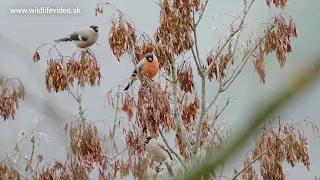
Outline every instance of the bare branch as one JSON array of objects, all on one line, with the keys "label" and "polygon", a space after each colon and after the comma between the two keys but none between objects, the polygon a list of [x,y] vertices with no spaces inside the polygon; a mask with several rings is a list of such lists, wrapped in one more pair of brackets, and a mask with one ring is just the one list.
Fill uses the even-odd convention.
[{"label": "bare branch", "polygon": [[198,127],[196,137],[196,142],[195,146],[193,150],[193,156],[196,157],[200,143],[200,138],[202,133],[203,123],[206,112],[206,106],[205,102],[206,96],[206,86],[205,88],[206,83],[206,79],[204,75],[202,75],[202,84],[201,101],[201,107],[200,120],[198,124]]},{"label": "bare branch", "polygon": [[247,4],[245,0],[245,3],[244,14],[242,19],[238,28],[231,33],[227,39],[227,40],[218,51],[216,55],[209,66],[208,67],[204,75],[207,75],[212,67],[214,63],[220,55],[221,54],[223,50],[234,36],[235,35],[241,30],[244,26],[245,19],[248,13],[251,6],[255,0],[252,0],[247,9],[246,6]]},{"label": "bare branch", "polygon": [[229,104],[230,103],[230,99],[233,97],[229,97],[225,105],[221,111],[215,116],[215,119],[217,119],[222,113]]},{"label": "bare branch", "polygon": [[[239,64],[233,72],[232,76],[227,80],[223,83],[223,87],[225,87],[221,90],[224,91],[229,88],[229,87],[241,72],[245,65],[248,61],[254,52],[260,45],[263,41],[265,37],[264,35],[264,37],[259,40],[259,41],[249,53],[248,55],[243,57]],[[272,29],[275,27],[273,26],[270,28]],[[240,69],[237,68],[241,67],[240,68]]]},{"label": "bare branch", "polygon": [[134,65],[135,69],[136,70],[138,79],[141,80],[141,76],[139,70],[137,66],[137,63],[135,61],[136,57],[135,59],[135,45],[131,36],[129,33],[129,32],[125,24],[127,23],[124,22],[120,22],[123,23],[126,34],[131,46],[131,54],[130,52],[132,59],[132,61]]},{"label": "bare branch", "polygon": [[[196,155],[198,148],[200,144],[200,139],[202,132],[202,127],[204,119],[205,114],[215,102],[217,99],[220,93],[223,92],[222,81],[221,79],[219,80],[220,84],[219,88],[216,94],[214,99],[209,105],[206,109],[205,104],[205,76],[208,74],[214,63],[220,55],[224,49],[236,33],[240,31],[244,26],[245,18],[254,0],[253,0],[249,6],[247,10],[246,9],[246,0],[245,3],[245,11],[243,17],[237,30],[233,31],[229,36],[227,40],[222,46],[208,67],[207,70],[202,73],[201,72],[202,80],[202,101],[200,119],[198,126],[196,138],[196,144],[194,150],[194,155]],[[217,69],[219,75],[219,68],[218,70]],[[238,39],[239,37],[241,35],[238,35]],[[195,34],[195,30],[194,28],[194,32]]]},{"label": "bare branch", "polygon": [[116,104],[115,115],[114,120],[114,124],[112,134],[112,138],[116,137],[115,136],[116,122],[118,117],[119,105],[120,98],[120,94],[119,90],[120,92],[120,88],[119,86],[117,93],[116,91],[117,94],[116,99],[117,97]]},{"label": "bare branch", "polygon": [[[196,51],[196,57],[193,49],[193,46],[192,48],[192,52],[195,60],[198,68],[199,68],[198,70],[201,76],[203,76],[201,69],[201,61],[198,47],[196,26],[195,22],[194,11],[193,14],[193,26],[192,31],[193,29],[194,40],[195,44],[194,44]],[[200,18],[199,19],[200,21]]]},{"label": "bare branch", "polygon": [[181,164],[185,169],[186,171],[187,169],[187,167],[180,156],[179,155],[179,154],[174,151],[169,145],[165,137],[164,136],[164,135],[161,129],[159,129],[160,134],[163,140],[167,147],[170,151],[170,152],[174,154],[180,162]]},{"label": "bare branch", "polygon": [[202,74],[201,69],[201,67],[197,59],[197,57],[195,53],[193,48],[191,49],[193,56],[193,58],[196,64],[198,73],[201,75]]},{"label": "bare branch", "polygon": [[26,173],[29,169],[32,171],[32,162],[34,154],[35,148],[35,135],[33,134],[30,141],[31,141],[32,145],[32,149],[30,159],[28,160],[28,164],[26,168],[25,169]]},{"label": "bare branch", "polygon": [[266,151],[263,152],[249,163],[240,171],[231,179],[234,180],[250,166],[254,163],[260,158],[268,152]]},{"label": "bare branch", "polygon": [[[82,94],[79,95],[77,92],[77,95],[76,95],[70,91],[69,92],[77,102],[78,104],[80,119],[83,120],[84,120],[84,110],[82,104]],[[78,89],[77,90],[78,92]]]},{"label": "bare branch", "polygon": [[223,171],[224,169],[224,164],[223,162],[222,166],[219,178],[219,180],[221,180]]},{"label": "bare branch", "polygon": [[[241,72],[243,68],[250,58],[253,53],[259,46],[263,41],[264,37],[263,38],[259,40],[259,41],[255,46],[250,52],[247,56],[244,56],[236,68],[233,72],[233,73],[229,79],[224,82],[223,83],[218,90],[218,91],[215,97],[212,102],[211,102],[207,108],[207,112],[215,102],[219,94],[223,92],[229,88],[229,87],[233,82],[236,78]],[[240,68],[240,69],[237,68],[241,67]],[[235,74],[237,75],[234,75]]]},{"label": "bare branch", "polygon": [[204,6],[204,7],[199,16],[199,18],[195,24],[194,23],[194,27],[197,27],[200,22],[200,21],[202,18],[205,10],[209,1],[210,0],[206,0]]},{"label": "bare branch", "polygon": [[174,59],[171,64],[172,78],[172,88],[173,94],[174,112],[176,119],[176,127],[180,130],[181,130],[183,137],[184,137],[186,146],[188,146],[188,148],[191,148],[191,145],[189,141],[188,142],[188,137],[183,124],[182,122],[181,111],[179,110],[178,99],[178,87],[177,74],[177,70]]},{"label": "bare branch", "polygon": [[[205,113],[206,107],[205,101],[206,97],[206,74],[201,69],[201,60],[198,47],[197,38],[197,33],[196,28],[200,21],[202,17],[206,7],[208,3],[208,0],[206,0],[205,3],[204,7],[201,13],[197,22],[195,22],[195,18],[194,13],[193,11],[193,32],[195,43],[196,53],[195,55],[194,51],[192,47],[192,52],[194,59],[196,62],[198,69],[198,71],[202,79],[201,84],[202,82],[201,99],[201,107],[200,120],[198,126],[196,137],[196,142],[195,146],[193,150],[193,155],[195,158],[198,151],[198,148],[200,144],[200,140],[202,129],[204,117],[206,112]],[[198,65],[197,63],[198,60]],[[197,54],[197,58],[196,56]]]}]

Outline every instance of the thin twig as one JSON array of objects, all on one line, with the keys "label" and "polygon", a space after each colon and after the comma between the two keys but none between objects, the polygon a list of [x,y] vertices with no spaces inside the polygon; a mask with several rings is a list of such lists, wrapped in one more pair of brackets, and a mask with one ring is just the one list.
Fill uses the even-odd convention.
[{"label": "thin twig", "polygon": [[195,158],[198,151],[198,148],[200,144],[200,139],[202,134],[202,130],[204,118],[206,113],[206,106],[205,102],[206,98],[206,80],[205,76],[202,76],[201,79],[202,86],[201,97],[201,107],[200,120],[198,124],[198,128],[197,130],[195,146],[193,150],[193,155]]},{"label": "thin twig", "polygon": [[215,127],[216,120],[217,122],[218,110],[218,101],[216,104],[216,108],[214,112],[214,119],[213,117],[212,122],[210,126],[210,130],[214,125]]},{"label": "thin twig", "polygon": [[[244,56],[242,60],[237,67],[233,72],[232,76],[225,82],[224,83],[224,87],[222,91],[224,91],[229,88],[229,87],[241,72],[245,65],[248,61],[253,53],[259,46],[263,41],[265,37],[265,35],[256,45],[250,52],[247,56]],[[241,65],[240,69],[238,70],[237,70],[240,65]],[[271,29],[275,28],[273,27],[275,26],[271,27]],[[242,61],[243,63],[241,66]]]},{"label": "thin twig", "polygon": [[226,145],[226,148],[218,152],[210,152],[209,157],[212,157],[205,160],[200,166],[194,167],[193,171],[189,171],[180,179],[187,180],[199,179],[201,176],[205,176],[209,174],[212,170],[216,168],[230,158],[237,150],[243,146],[246,141],[250,138],[253,132],[263,124],[267,117],[273,114],[281,108],[283,108],[286,104],[290,103],[295,99],[302,96],[303,92],[304,92],[312,86],[320,75],[320,57],[317,57],[317,59],[311,60],[312,62],[304,67],[300,67],[301,71],[297,72],[301,76],[296,77],[288,87],[281,91],[273,94],[273,98],[269,102],[265,102],[259,105],[253,112],[250,116],[249,120],[246,124],[245,129],[239,133],[235,135],[234,139]]},{"label": "thin twig", "polygon": [[227,39],[227,40],[221,47],[218,51],[216,55],[213,59],[209,66],[208,67],[205,73],[205,75],[207,75],[211,69],[214,63],[220,55],[221,54],[223,50],[230,41],[234,36],[235,35],[242,29],[245,21],[245,19],[248,13],[251,6],[255,0],[252,0],[249,6],[248,7],[247,9],[246,6],[246,0],[245,3],[245,7],[244,14],[239,26],[236,30],[231,33]]},{"label": "thin twig", "polygon": [[192,52],[194,58],[193,58],[196,64],[198,73],[199,73],[200,76],[202,72],[201,73],[201,68],[199,62],[198,63],[197,58],[193,48],[191,48],[191,52]]},{"label": "thin twig", "polygon": [[263,152],[249,163],[240,171],[231,179],[234,180],[242,173],[250,166],[254,163],[261,157],[267,153],[267,151],[265,151]]},{"label": "thin twig", "polygon": [[[206,0],[205,3],[204,7],[201,13],[197,22],[195,22],[195,18],[194,13],[193,11],[193,32],[195,43],[194,45],[196,50],[196,53],[194,53],[193,47],[192,49],[192,53],[198,68],[198,72],[201,77],[202,88],[201,93],[201,109],[200,118],[197,131],[196,138],[195,146],[193,150],[193,154],[194,160],[198,151],[198,148],[200,144],[200,140],[202,129],[204,118],[206,111],[206,102],[205,104],[206,96],[206,78],[205,69],[203,72],[201,69],[201,61],[197,39],[197,26],[199,23],[204,13],[206,7],[208,3],[208,0]],[[198,65],[197,63],[198,60]]]},{"label": "thin twig", "polygon": [[32,162],[34,154],[35,148],[35,135],[33,134],[31,138],[32,146],[32,150],[31,154],[30,159],[28,162],[28,164],[25,170],[27,172],[30,166],[31,171],[32,169]]},{"label": "thin twig", "polygon": [[217,119],[222,113],[229,104],[230,103],[230,99],[233,97],[229,97],[225,105],[221,111],[215,116],[215,119]]},{"label": "thin twig", "polygon": [[223,171],[224,169],[224,164],[223,162],[222,166],[219,178],[219,180],[221,180]]},{"label": "thin twig", "polygon": [[176,120],[176,126],[181,132],[185,140],[185,144],[190,150],[191,146],[191,145],[188,139],[187,133],[185,131],[184,126],[182,122],[181,112],[179,108],[178,99],[178,88],[177,73],[177,69],[175,64],[175,60],[172,60],[171,65],[172,82],[172,91],[174,107],[174,112]]},{"label": "thin twig", "polygon": [[138,79],[141,80],[141,76],[139,70],[138,66],[137,68],[137,63],[135,61],[136,57],[135,56],[135,45],[133,40],[124,22],[120,22],[123,23],[126,34],[128,39],[130,43],[131,49],[131,53],[130,53],[132,57],[132,61],[134,65],[135,69],[136,70]]},{"label": "thin twig", "polygon": [[195,59],[195,61],[199,62],[198,63],[199,69],[199,71],[202,78],[203,74],[200,68],[201,68],[201,60],[199,52],[198,44],[196,27],[194,13],[193,11],[193,26],[192,31],[193,29],[194,40],[195,44],[194,44],[196,51],[196,56],[195,58],[193,47],[192,48],[192,52]]},{"label": "thin twig", "polygon": [[[217,55],[214,58],[208,67],[207,70],[202,73],[201,72],[202,82],[202,102],[201,109],[200,120],[198,126],[196,137],[196,144],[194,148],[193,154],[194,156],[197,154],[199,145],[200,145],[200,138],[202,134],[202,128],[205,115],[206,111],[207,112],[217,99],[220,93],[223,92],[222,85],[222,81],[219,82],[220,86],[218,90],[214,99],[206,109],[205,102],[205,78],[206,76],[209,72],[214,63],[220,55],[221,54],[223,50],[233,37],[234,35],[242,29],[244,24],[246,15],[247,15],[250,8],[252,4],[255,0],[253,0],[247,9],[246,8],[246,0],[245,3],[245,11],[243,17],[237,30],[234,31],[230,34],[228,39],[227,40],[218,51]],[[196,28],[192,29],[194,30],[195,40],[196,38]],[[195,41],[196,50],[197,49],[197,45]],[[218,73],[219,75],[219,71],[218,69]]]},{"label": "thin twig", "polygon": [[119,90],[120,92],[120,88],[119,86],[117,93],[116,91],[117,95],[116,98],[117,96],[116,107],[115,111],[114,124],[112,134],[112,138],[116,137],[115,136],[116,123],[119,109],[120,94]]},{"label": "thin twig", "polygon": [[[208,111],[215,102],[219,94],[223,92],[229,88],[229,87],[241,72],[245,65],[248,61],[253,53],[259,46],[262,43],[265,36],[259,41],[259,43],[255,45],[255,46],[250,52],[248,55],[243,57],[239,64],[233,72],[233,73],[229,79],[223,83],[223,87],[219,88],[219,89],[215,97],[212,102],[208,105],[207,110]],[[240,69],[237,68],[241,67],[240,68]]]},{"label": "thin twig", "polygon": [[185,169],[186,171],[187,169],[187,167],[180,156],[179,155],[179,154],[174,151],[169,145],[165,137],[164,136],[164,135],[161,129],[159,129],[160,134],[163,140],[167,147],[170,151],[172,153],[175,155]]},{"label": "thin twig", "polygon": [[79,113],[81,121],[82,120],[84,120],[84,110],[82,104],[82,94],[79,95],[77,92],[77,95],[76,95],[70,91],[69,92],[77,102],[78,104]]},{"label": "thin twig", "polygon": [[209,0],[206,0],[204,6],[204,7],[199,16],[199,17],[198,21],[194,24],[195,26],[195,27],[199,25],[197,24],[199,24],[201,19],[202,19],[204,12],[207,6]]},{"label": "thin twig", "polygon": [[107,158],[113,160],[117,158],[119,156],[126,151],[125,147],[123,150],[113,157],[108,157],[107,155]]}]

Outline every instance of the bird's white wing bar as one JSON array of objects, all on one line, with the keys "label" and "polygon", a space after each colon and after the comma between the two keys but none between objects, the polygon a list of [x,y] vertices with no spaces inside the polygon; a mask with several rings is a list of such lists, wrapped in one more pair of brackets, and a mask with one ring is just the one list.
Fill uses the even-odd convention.
[{"label": "bird's white wing bar", "polygon": [[87,32],[91,30],[89,29],[85,29],[77,31],[78,38],[82,41],[87,41],[89,37],[89,32]]},{"label": "bird's white wing bar", "polygon": [[69,39],[77,41],[78,40],[82,40],[77,31],[74,32],[68,36],[71,38]]},{"label": "bird's white wing bar", "polygon": [[87,41],[88,39],[88,35],[87,34],[82,32],[83,33],[77,31],[73,32],[71,35],[70,33],[70,37],[69,35],[70,39],[77,41],[80,41],[78,40],[83,41]]}]

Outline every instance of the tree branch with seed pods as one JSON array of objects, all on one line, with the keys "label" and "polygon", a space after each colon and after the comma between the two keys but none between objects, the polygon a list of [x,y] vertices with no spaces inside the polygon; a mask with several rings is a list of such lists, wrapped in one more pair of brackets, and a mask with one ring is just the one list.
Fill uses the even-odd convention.
[{"label": "tree branch with seed pods", "polygon": [[[265,105],[259,105],[262,107],[258,107],[259,111],[254,111],[249,119],[250,126],[247,127],[236,136],[233,140],[223,151],[210,153],[208,158],[199,166],[191,172],[187,172],[184,176],[180,178],[186,180],[197,179],[208,175],[215,169],[235,153],[237,149],[241,147],[256,129],[273,113],[293,98],[299,95],[314,83],[316,79],[320,74],[320,58],[316,58],[298,73],[302,75],[302,76],[294,80],[289,87],[279,92]],[[285,137],[286,141],[285,145],[282,144],[282,139],[279,138],[282,129],[279,128],[279,131],[273,131],[273,129],[263,129],[266,133],[260,134],[263,136],[270,136],[273,138],[261,138],[260,142],[256,143],[257,146],[253,154],[254,158],[258,156],[264,147],[264,143],[267,143],[268,147],[274,148],[273,151],[269,151],[269,155],[274,156],[275,161],[273,161],[278,163],[270,163],[270,159],[265,159],[264,164],[266,167],[261,168],[267,168],[267,173],[261,175],[266,179],[272,177],[283,178],[282,162],[278,162],[280,158],[283,161],[288,160],[293,167],[298,161],[302,162],[307,169],[309,169],[310,162],[309,161],[309,156],[307,152],[307,144],[306,137],[301,133],[294,132],[298,129],[291,125],[288,126],[284,125],[282,134],[289,135]],[[311,128],[316,130],[315,134],[319,135],[319,131],[317,127]],[[287,150],[291,153],[288,153],[284,156],[283,150]],[[257,174],[254,172],[250,172],[251,176]],[[275,170],[275,166],[281,169],[276,171]],[[299,144],[299,146],[295,145]]]},{"label": "tree branch with seed pods", "polygon": [[[187,2],[183,1],[168,1],[164,0],[159,3],[160,9],[160,24],[154,36],[155,42],[147,40],[140,44],[132,39],[130,41],[131,47],[135,47],[135,53],[139,55],[152,51],[159,57],[160,66],[171,78],[164,77],[171,86],[173,109],[177,139],[180,153],[185,160],[190,160],[191,154],[188,153],[192,150],[192,155],[195,160],[199,148],[204,148],[203,144],[209,144],[203,142],[210,132],[210,128],[213,128],[218,118],[229,103],[229,100],[219,113],[217,100],[223,91],[228,89],[235,80],[249,60],[255,58],[255,69],[264,83],[265,74],[263,66],[263,55],[275,51],[276,46],[268,45],[273,32],[274,35],[274,27],[281,28],[285,22],[281,20],[281,15],[277,16],[275,22],[269,22],[265,36],[256,38],[250,36],[250,33],[244,30],[247,25],[246,18],[250,9],[255,1],[244,1],[244,9],[241,17],[232,16],[234,19],[229,29],[230,33],[223,42],[219,42],[218,48],[210,52],[207,58],[207,67],[202,61],[199,49],[198,42],[197,27],[201,20],[208,5],[209,1],[207,0],[203,2],[197,1]],[[184,96],[189,93],[195,92],[192,71],[190,67],[190,62],[184,59],[182,63],[177,64],[179,57],[189,51],[191,52],[199,75],[201,78],[201,89],[200,114],[198,126],[194,127],[193,123],[199,106],[199,101],[196,94]],[[149,114],[146,110],[144,115],[139,112],[142,106],[138,104],[138,122],[142,124],[143,133],[151,133],[151,135],[158,136],[158,130],[153,127],[160,125],[166,127],[166,124],[156,122],[152,125],[148,125],[156,116]],[[215,75],[219,86],[218,90],[213,100],[206,106],[206,90],[207,78],[211,81]],[[238,63],[233,70],[230,77],[228,73],[238,58],[234,58],[238,53],[239,46],[243,46],[243,57],[239,59]],[[291,37],[296,37],[295,30],[295,26],[291,21],[289,26],[286,24]],[[210,124],[208,114],[213,104],[216,104],[216,110]],[[252,42],[246,43],[250,45],[245,46],[242,37],[243,32],[249,33],[249,38]],[[121,56],[125,53],[116,50],[121,48],[114,44],[111,48],[117,57]],[[160,134],[165,142],[166,146],[171,149],[167,142],[160,128]],[[183,98],[188,97],[185,101],[180,100],[180,91],[182,91]],[[235,29],[235,23],[236,19],[240,21],[239,25]],[[147,91],[149,87],[142,85],[141,88]],[[132,37],[130,33],[126,29],[126,35]],[[132,108],[125,111],[132,114]],[[115,36],[117,32],[113,31],[111,37]],[[195,140],[190,139],[193,134],[195,136]],[[199,14],[198,20],[195,18],[197,13]],[[126,44],[125,40],[118,40]],[[138,103],[141,97],[139,92]],[[154,93],[159,90],[152,89]],[[146,117],[142,122],[141,117]],[[160,104],[155,107],[161,107],[161,102]],[[285,54],[291,51],[284,51]],[[153,108],[153,112],[158,111]],[[121,32],[119,29],[118,36]],[[192,132],[196,130],[195,134]]]},{"label": "tree branch with seed pods", "polygon": [[[222,45],[220,49],[217,50],[217,53],[214,58],[212,58],[210,63],[206,69],[206,70],[201,71],[201,77],[202,91],[201,95],[202,99],[201,104],[201,110],[199,124],[197,130],[198,130],[196,138],[196,146],[195,144],[193,155],[196,156],[199,147],[201,134],[202,134],[203,123],[206,111],[207,113],[209,109],[213,104],[214,104],[220,94],[220,93],[224,91],[223,88],[221,80],[222,80],[221,76],[219,76],[219,88],[213,100],[207,108],[206,105],[206,90],[205,92],[206,84],[206,77],[216,61],[225,48],[229,43],[234,36],[241,30],[243,29],[245,20],[251,6],[255,0],[252,0],[250,4],[248,6],[246,0],[244,2],[245,4],[243,16],[240,23],[239,27],[235,30],[231,32],[231,33],[227,39]],[[194,35],[195,41],[197,36],[196,31],[196,24],[194,24]],[[220,70],[218,66],[217,69],[216,67],[218,75],[220,72]],[[237,40],[239,39],[240,35],[240,33],[237,38]],[[237,45],[238,45],[236,42],[236,47],[233,48],[237,49]],[[197,43],[195,43],[196,48],[197,50]],[[199,60],[199,55],[198,58]],[[249,55],[248,58],[250,57]]]},{"label": "tree branch with seed pods", "polygon": [[[123,81],[110,89],[106,96],[108,103],[115,111],[111,119],[113,126],[107,124],[106,128],[101,128],[95,124],[102,120],[92,121],[83,107],[82,89],[90,87],[99,87],[101,78],[100,67],[96,56],[89,48],[83,51],[76,50],[67,55],[61,53],[57,44],[45,43],[37,48],[32,58],[33,63],[42,62],[44,56],[47,64],[44,76],[46,90],[52,94],[69,93],[77,102],[78,115],[70,119],[66,119],[71,113],[54,104],[41,101],[38,96],[24,88],[21,82],[11,83],[17,79],[0,79],[0,116],[5,120],[14,119],[22,99],[28,105],[61,122],[68,120],[64,130],[70,141],[66,149],[66,157],[59,161],[34,152],[37,133],[30,136],[33,144],[31,156],[23,167],[27,172],[18,170],[17,166],[20,148],[18,140],[14,148],[13,161],[9,158],[0,162],[0,179],[12,178],[57,179],[84,179],[97,178],[104,180],[132,177],[136,179],[149,179],[153,177],[156,164],[145,150],[145,145],[143,141],[146,136],[161,137],[167,147],[179,162],[172,165],[177,179],[214,179],[231,176],[224,174],[224,167],[231,166],[225,161],[242,146],[240,145],[255,132],[255,147],[244,157],[243,168],[236,168],[231,178],[256,179],[285,179],[283,165],[286,163],[293,167],[300,163],[309,169],[310,165],[307,140],[301,124],[286,123],[282,117],[268,122],[264,122],[275,109],[300,92],[313,81],[319,70],[318,62],[305,71],[301,71],[300,76],[294,79],[290,87],[258,112],[252,115],[244,131],[234,135],[226,122],[220,123],[221,114],[229,111],[231,94],[223,106],[219,108],[221,95],[233,84],[246,66],[251,60],[262,84],[266,83],[266,74],[264,62],[265,56],[274,53],[281,69],[287,62],[287,54],[292,51],[291,39],[298,36],[295,23],[287,13],[278,13],[266,23],[262,23],[258,30],[263,29],[264,33],[255,33],[247,21],[250,11],[255,0],[244,0],[244,8],[233,14],[221,13],[218,17],[227,16],[233,19],[227,26],[228,31],[226,36],[220,38],[219,42],[210,49],[207,55],[202,54],[199,26],[211,14],[209,0],[161,0],[158,4],[160,8],[159,22],[153,35],[139,31],[130,17],[108,2],[97,3],[95,15],[104,14],[104,7],[111,7],[115,12],[107,22],[111,24],[108,41],[112,52],[118,62],[128,54],[141,81],[137,94],[124,92],[121,89]],[[160,69],[159,76],[152,81],[145,81],[140,75],[137,64],[148,52],[154,52],[159,61]],[[285,9],[287,1],[275,0],[266,0],[266,8],[270,7]],[[218,87],[212,99],[208,99],[209,95],[206,87],[214,82]],[[167,179],[167,172],[156,173],[158,179]],[[320,134],[318,128],[310,122],[303,121],[310,124],[316,135]],[[226,24],[220,24],[213,30],[214,35],[218,28]],[[173,137],[176,145],[168,145]],[[196,82],[195,74],[202,80]],[[217,167],[222,167],[221,172],[217,173]],[[255,162],[259,162],[259,166],[255,166]],[[262,124],[262,128],[256,130]],[[47,54],[43,55],[44,50]]]}]

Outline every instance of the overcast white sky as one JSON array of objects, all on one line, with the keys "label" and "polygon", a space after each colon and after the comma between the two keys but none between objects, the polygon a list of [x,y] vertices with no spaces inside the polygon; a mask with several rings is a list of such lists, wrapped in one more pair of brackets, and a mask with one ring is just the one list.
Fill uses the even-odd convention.
[{"label": "overcast white sky", "polygon": [[[2,0],[0,8],[0,36],[0,67],[2,72],[21,79],[28,90],[46,99],[51,101],[70,112],[77,113],[77,106],[75,101],[65,93],[55,94],[48,94],[45,89],[44,74],[46,63],[43,58],[38,64],[33,64],[32,57],[34,50],[41,44],[51,42],[72,32],[78,28],[95,24],[100,26],[100,36],[98,43],[102,46],[93,46],[92,49],[97,56],[100,63],[103,78],[100,88],[86,88],[83,101],[85,108],[89,111],[89,115],[92,120],[103,120],[112,125],[114,113],[109,106],[105,106],[103,99],[109,89],[118,84],[130,75],[132,67],[127,56],[119,64],[110,49],[108,42],[108,32],[110,25],[107,21],[114,11],[110,8],[106,9],[103,16],[94,17],[94,11],[98,1],[93,0],[87,1],[67,0],[27,0]],[[258,76],[254,71],[251,62],[241,75],[220,100],[222,104],[229,96],[236,96],[218,122],[226,121],[233,127],[245,126],[245,116],[254,106],[257,101],[262,102],[271,96],[276,91],[286,86],[289,79],[294,78],[291,73],[294,68],[298,68],[306,61],[315,54],[320,44],[319,24],[320,14],[318,10],[320,6],[320,1],[316,0],[301,1],[290,0],[286,11],[295,20],[298,30],[298,38],[292,41],[293,52],[288,57],[288,61],[284,69],[280,70],[279,66],[274,56],[266,57],[267,83],[262,85]],[[158,24],[159,8],[152,0],[131,1],[127,0],[110,1],[122,11],[130,16],[137,29],[145,32],[152,36]],[[214,44],[219,36],[224,35],[223,31],[217,32],[215,40],[212,35],[211,17],[220,12],[232,13],[243,7],[243,0],[224,0],[217,1],[210,0],[207,10],[198,29],[200,52],[203,58]],[[17,113],[15,121],[0,121],[0,158],[4,157],[6,151],[11,153],[20,130],[34,127],[33,120],[39,113],[22,103]],[[320,82],[305,95],[283,110],[279,114],[299,122],[308,116],[316,125],[320,126],[319,120],[320,110],[319,112],[320,100],[318,93],[320,89]],[[41,125],[37,125],[37,129],[48,134],[51,141],[47,146],[41,146],[41,150],[46,157],[53,157],[60,160],[65,157],[65,146],[67,142],[66,137],[63,133],[64,122],[57,122],[49,118],[45,117]],[[300,166],[293,171],[289,168],[291,176],[287,179],[311,179],[319,175],[320,163],[319,154],[320,146],[308,130],[311,161],[311,168],[309,172]],[[36,6],[59,6],[73,8],[79,7],[82,14],[9,14],[9,8],[29,8]],[[248,18],[249,23],[254,27],[265,21],[273,15],[265,4],[265,0],[258,0],[253,6]],[[212,99],[217,88],[216,83],[212,82],[208,86],[208,100]],[[245,149],[238,154],[234,165],[243,163],[243,154],[249,149]],[[22,145],[22,154],[30,155],[29,141]],[[65,54],[76,50],[70,43],[63,44]],[[4,37],[11,39],[17,44],[8,44]],[[226,167],[226,173],[232,172],[232,167]],[[44,55],[45,51],[41,51],[40,55]]]}]

